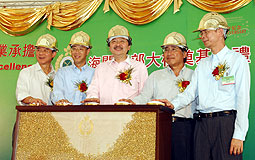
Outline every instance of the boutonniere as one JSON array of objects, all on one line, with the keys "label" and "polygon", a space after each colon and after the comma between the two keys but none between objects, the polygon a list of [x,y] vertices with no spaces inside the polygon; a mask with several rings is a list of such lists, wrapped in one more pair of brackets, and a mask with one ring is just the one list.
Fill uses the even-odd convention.
[{"label": "boutonniere", "polygon": [[46,80],[46,85],[50,87],[52,92],[53,90],[53,79],[54,81],[53,77],[48,77],[47,82]]},{"label": "boutonniere", "polygon": [[190,81],[186,81],[183,79],[179,79],[177,82],[177,86],[179,87],[179,91],[180,93],[184,92],[184,91],[190,83]]},{"label": "boutonniere", "polygon": [[131,86],[132,86],[131,82],[130,82],[132,78],[131,74],[133,70],[133,68],[130,68],[122,72],[118,72],[120,73],[115,77],[118,79],[122,82],[130,85]]},{"label": "boutonniere", "polygon": [[88,87],[87,83],[83,80],[80,82],[78,82],[75,84],[80,92],[85,93],[87,91]]},{"label": "boutonniere", "polygon": [[219,80],[220,78],[224,76],[224,74],[229,68],[226,63],[226,61],[223,63],[219,63],[219,65],[214,69],[212,73],[215,78],[215,80]]}]

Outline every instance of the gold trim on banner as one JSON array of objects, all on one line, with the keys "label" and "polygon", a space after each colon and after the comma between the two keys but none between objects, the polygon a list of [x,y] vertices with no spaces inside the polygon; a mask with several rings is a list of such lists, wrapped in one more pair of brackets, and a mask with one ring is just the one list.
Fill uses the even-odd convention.
[{"label": "gold trim on banner", "polygon": [[[53,21],[53,14],[57,14],[58,14],[60,9],[59,10],[60,4],[60,2],[55,2],[57,3],[48,6],[48,21],[47,19],[48,24],[47,28],[50,30],[51,25],[52,27]],[[55,10],[55,13],[54,12]]]},{"label": "gold trim on banner", "polygon": [[[114,12],[120,16],[120,17],[128,22],[138,25],[146,24],[153,21],[163,14],[166,11],[173,1],[174,0],[107,0],[114,11]],[[105,5],[108,5],[108,2],[105,2],[104,11],[104,12],[108,12],[108,7]]]},{"label": "gold trim on banner", "polygon": [[103,0],[79,0],[81,1],[65,3],[61,3],[59,8],[60,12],[53,10],[53,17],[52,26],[61,30],[65,30],[65,31],[74,29],[80,27],[85,21],[91,17],[100,5],[101,4]]},{"label": "gold trim on banner", "polygon": [[45,18],[47,18],[46,14],[47,12],[47,8],[45,7],[41,7],[43,8],[39,8],[19,9],[0,9],[0,29],[7,34],[11,35],[18,36],[26,34],[30,32],[37,27],[40,23],[44,21]]},{"label": "gold trim on banner", "polygon": [[40,8],[16,9],[0,9],[0,29],[4,32],[10,35],[17,36],[24,35],[32,31],[41,23],[48,17],[48,24],[47,28],[50,29],[51,26],[55,27],[61,30],[71,30],[80,27],[86,20],[90,18],[101,4],[103,0],[81,0],[74,2],[65,2],[63,3],[57,2],[53,4]]},{"label": "gold trim on banner", "polygon": [[179,11],[180,11],[180,8],[183,3],[182,0],[174,0],[174,14]]},{"label": "gold trim on banner", "polygon": [[109,7],[109,1],[111,0],[105,0],[104,8],[103,9],[104,13],[108,12],[110,10]]},{"label": "gold trim on banner", "polygon": [[[4,33],[15,36],[19,36],[24,35],[32,31],[41,23],[47,18],[48,25],[47,26],[48,30],[52,26],[58,29],[66,31],[68,30],[72,30],[81,26],[85,21],[91,17],[98,8],[103,1],[104,0],[81,0],[73,2],[57,2],[53,4],[40,8],[16,9],[12,9],[0,8],[0,28]],[[109,5],[115,13],[128,22],[138,25],[146,24],[152,22],[163,14],[174,1],[174,14],[179,11],[182,4],[182,0],[105,0],[104,9],[104,14],[110,10]],[[186,0],[191,4],[201,9],[208,11],[212,11],[224,13],[231,12],[240,8],[250,3],[253,0],[232,0],[228,1],[224,0]]]},{"label": "gold trim on banner", "polygon": [[[21,112],[20,115],[16,155],[16,159],[19,160],[27,159],[28,160],[54,160],[59,159],[63,160],[67,159],[82,160],[94,160],[109,159],[113,160],[126,159],[139,159],[154,160],[156,152],[156,112],[135,112],[132,116],[132,120],[127,123],[123,131],[119,136],[112,146],[105,152],[101,154],[88,154],[86,155],[80,152],[71,144],[70,139],[67,135],[65,131],[51,113],[47,112]],[[91,123],[88,116],[84,119],[87,125],[91,126],[92,121]],[[101,134],[104,136],[105,132]],[[80,143],[86,143],[85,141]],[[120,114],[116,112],[115,114]],[[94,134],[90,132],[89,134]]]},{"label": "gold trim on banner", "polygon": [[221,13],[225,13],[232,12],[241,8],[250,3],[253,0],[228,0],[230,1],[222,0],[187,0],[188,2],[197,7],[206,11],[212,11]]}]

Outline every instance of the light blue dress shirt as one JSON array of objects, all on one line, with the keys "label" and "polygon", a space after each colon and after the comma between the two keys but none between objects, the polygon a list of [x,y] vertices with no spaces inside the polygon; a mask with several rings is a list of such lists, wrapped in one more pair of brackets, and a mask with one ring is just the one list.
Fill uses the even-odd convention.
[{"label": "light blue dress shirt", "polygon": [[[176,76],[172,69],[169,67],[159,70],[153,72],[148,78],[145,83],[144,87],[142,91],[138,96],[133,99],[132,100],[137,104],[145,104],[152,100],[153,99],[166,99],[170,101],[174,99],[179,92],[179,88],[177,84],[177,81],[182,79],[186,81],[190,81],[193,72],[194,71],[184,66],[180,72],[178,76]],[[175,112],[173,116],[185,118],[192,118],[193,116],[194,110],[196,103],[191,103],[193,104],[188,104],[188,106],[181,109]]]},{"label": "light blue dress shirt", "polygon": [[86,97],[86,93],[84,93],[80,92],[76,84],[77,83],[79,83],[84,80],[87,84],[89,86],[93,77],[94,73],[94,68],[89,67],[87,64],[82,67],[81,66],[81,70],[74,65],[63,67],[58,70],[56,74],[54,79],[53,92],[52,100],[54,104],[55,103],[61,99],[65,99],[74,104],[72,105],[81,105],[80,101],[84,100]]},{"label": "light blue dress shirt", "polygon": [[[250,71],[248,63],[244,56],[239,53],[233,51],[229,49],[225,46],[220,52],[215,55],[214,54],[202,60],[196,68],[192,77],[191,83],[183,93],[178,95],[171,103],[174,105],[174,110],[178,110],[193,100],[198,96],[199,104],[196,109],[203,113],[216,112],[226,110],[237,110],[237,115],[235,123],[235,127],[234,131],[233,138],[237,139],[244,140],[248,129],[248,116],[250,100]],[[219,63],[224,63],[224,61],[229,68],[226,73],[225,71],[224,77],[229,76],[234,76],[234,84],[222,85],[222,77],[220,80],[216,81],[212,73],[213,71]]]}]

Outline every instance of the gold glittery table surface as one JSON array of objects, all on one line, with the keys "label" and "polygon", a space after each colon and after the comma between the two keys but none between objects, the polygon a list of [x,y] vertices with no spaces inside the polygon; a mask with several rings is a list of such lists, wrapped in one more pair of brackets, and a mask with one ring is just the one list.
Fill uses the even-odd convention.
[{"label": "gold glittery table surface", "polygon": [[[113,160],[133,160],[155,160],[156,126],[156,112],[134,112],[127,114],[124,112],[98,112],[94,113],[84,112],[83,113],[77,112],[66,113],[62,112],[20,112],[19,126],[18,131],[16,155],[16,160],[97,160],[104,160],[108,159]],[[112,125],[117,125],[118,134],[110,132],[116,131]],[[103,146],[104,135],[109,144]],[[121,122],[124,117],[128,117],[122,122]],[[110,130],[106,130],[109,126]],[[93,136],[94,133],[97,136]]]}]

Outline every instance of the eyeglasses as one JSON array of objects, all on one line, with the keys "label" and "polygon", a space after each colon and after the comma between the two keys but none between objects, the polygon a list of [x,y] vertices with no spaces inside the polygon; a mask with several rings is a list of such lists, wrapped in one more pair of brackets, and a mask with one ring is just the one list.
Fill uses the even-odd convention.
[{"label": "eyeglasses", "polygon": [[215,29],[207,29],[200,31],[199,37],[201,38],[201,37],[205,35],[206,37],[211,31],[215,31],[219,28]]},{"label": "eyeglasses", "polygon": [[45,48],[38,48],[37,47],[36,52],[47,54],[53,53],[52,52],[52,50]]}]

